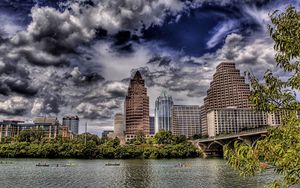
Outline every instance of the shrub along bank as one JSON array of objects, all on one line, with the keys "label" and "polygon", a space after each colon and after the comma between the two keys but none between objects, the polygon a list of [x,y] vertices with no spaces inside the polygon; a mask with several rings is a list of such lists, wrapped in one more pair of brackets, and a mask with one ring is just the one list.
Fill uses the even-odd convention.
[{"label": "shrub along bank", "polygon": [[34,130],[21,132],[19,136],[5,143],[0,144],[0,157],[5,158],[23,158],[27,157],[32,158],[71,158],[94,159],[122,159],[143,158],[147,159],[174,158],[189,158],[202,156],[202,153],[182,136],[178,137],[173,135],[169,132],[162,131],[156,134],[154,138],[145,139],[142,134],[135,139],[125,145],[120,145],[119,139],[102,139],[95,135],[89,134],[86,135],[86,143],[84,134],[79,135],[72,139],[63,140],[62,138],[58,138],[55,140],[51,140],[37,136],[34,132]]}]

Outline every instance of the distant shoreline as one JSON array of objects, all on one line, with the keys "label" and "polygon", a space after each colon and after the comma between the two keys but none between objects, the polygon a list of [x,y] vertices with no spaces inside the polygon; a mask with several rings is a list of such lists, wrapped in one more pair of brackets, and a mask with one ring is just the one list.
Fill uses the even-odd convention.
[{"label": "distant shoreline", "polygon": [[202,153],[195,147],[189,142],[177,144],[168,144],[156,146],[148,144],[134,145],[105,145],[107,144],[99,145],[90,145],[67,143],[47,143],[39,144],[35,143],[19,142],[13,142],[15,143],[0,144],[0,159],[19,158],[29,158],[52,159],[175,159],[194,158],[203,157]]}]

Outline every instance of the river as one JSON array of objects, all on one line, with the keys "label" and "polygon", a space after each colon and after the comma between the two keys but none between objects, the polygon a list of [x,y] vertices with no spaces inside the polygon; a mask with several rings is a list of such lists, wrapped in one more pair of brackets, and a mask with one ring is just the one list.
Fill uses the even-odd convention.
[{"label": "river", "polygon": [[[274,179],[274,175],[272,171],[267,171],[257,176],[253,177],[242,178],[221,159],[200,159],[195,159],[134,160],[72,160],[42,159],[0,159],[3,162],[0,165],[0,188],[15,188],[19,187],[30,188],[54,188],[58,187],[71,188],[104,188],[108,187],[141,188],[196,188],[235,188],[239,187],[248,188],[257,188],[262,187],[265,183],[270,182]],[[36,167],[38,163],[44,164],[45,163],[51,165],[48,167]],[[119,166],[106,166],[107,163],[119,163]]]}]

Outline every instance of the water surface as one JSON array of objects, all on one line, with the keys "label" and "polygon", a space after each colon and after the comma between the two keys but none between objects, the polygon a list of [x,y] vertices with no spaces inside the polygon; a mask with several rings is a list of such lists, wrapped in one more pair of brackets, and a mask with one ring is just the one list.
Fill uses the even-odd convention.
[{"label": "water surface", "polygon": [[[3,162],[9,161],[13,164],[0,164],[0,188],[13,188],[17,187],[32,188],[50,188],[54,187],[73,188],[99,188],[114,187],[137,188],[142,188],[146,187],[153,188],[183,188],[187,187],[196,188],[235,188],[239,187],[248,188],[261,188],[265,183],[269,183],[273,181],[274,175],[272,171],[268,171],[255,177],[242,178],[226,164],[226,161],[219,159],[182,159],[160,160],[62,160],[40,159],[0,159]],[[37,163],[46,163],[50,165],[49,167],[36,167]],[[104,166],[108,163],[119,163],[121,166]],[[62,167],[66,164],[71,164],[74,166]],[[180,163],[184,167],[179,167]]]}]

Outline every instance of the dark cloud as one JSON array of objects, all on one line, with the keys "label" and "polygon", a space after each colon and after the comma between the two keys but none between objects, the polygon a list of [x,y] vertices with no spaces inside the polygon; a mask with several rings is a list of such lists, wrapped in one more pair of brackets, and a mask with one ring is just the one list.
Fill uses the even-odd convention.
[{"label": "dark cloud", "polygon": [[51,93],[49,94],[45,97],[43,98],[45,98],[44,103],[44,109],[42,109],[42,113],[47,114],[53,114],[51,113],[58,114],[60,111],[60,106],[62,106],[64,105],[64,101],[63,103],[61,96],[57,93],[55,94],[51,94]]},{"label": "dark cloud", "polygon": [[95,72],[81,73],[78,67],[75,67],[70,73],[66,72],[64,75],[65,78],[68,79],[72,79],[77,85],[84,84],[88,84],[98,82],[100,82],[106,80],[102,76]]},{"label": "dark cloud", "polygon": [[[0,51],[0,75],[4,74],[7,75],[12,75],[12,77],[19,77],[24,79],[28,79],[30,74],[28,70],[23,66],[14,61],[8,60],[5,57],[5,52],[1,53]],[[3,57],[4,55],[4,59]]]},{"label": "dark cloud", "polygon": [[4,109],[0,109],[0,113],[1,113],[8,116],[15,116],[26,115],[27,113],[27,109],[15,109],[17,108],[13,109],[13,111],[9,111]]},{"label": "dark cloud", "polygon": [[[24,27],[6,28],[0,25],[0,112],[6,115],[25,115],[23,116],[77,114],[82,118],[104,121],[111,119],[115,111],[122,111],[125,96],[128,88],[130,72],[140,71],[145,79],[149,97],[153,100],[161,89],[168,90],[173,97],[181,103],[201,104],[200,98],[205,96],[216,65],[222,61],[234,61],[242,71],[246,70],[250,67],[256,74],[262,74],[268,68],[274,68],[272,43],[263,30],[267,22],[268,13],[275,3],[266,1],[245,2],[225,0],[207,1],[154,0],[148,1],[104,1],[100,0],[38,1],[38,6],[28,9],[30,1],[20,1],[15,0],[5,2],[15,4],[8,7],[6,11],[26,9],[27,13],[22,16],[29,21]],[[23,17],[16,14],[4,25],[8,26],[19,21],[15,17]],[[206,45],[210,41],[211,49]],[[65,3],[58,6],[59,1]],[[46,7],[47,3],[54,3]],[[150,104],[151,109],[155,104]],[[9,36],[7,31],[11,31]]]},{"label": "dark cloud", "polygon": [[114,113],[115,108],[116,109],[120,109],[122,107],[127,88],[127,83],[126,85],[121,82],[104,82],[101,87],[102,89],[99,88],[93,92],[89,94],[88,93],[82,94],[79,104],[77,104],[75,108],[77,112],[78,113],[82,114],[83,117],[90,119],[106,119],[111,118]]},{"label": "dark cloud", "polygon": [[171,58],[167,57],[162,57],[156,56],[152,58],[146,63],[151,64],[158,64],[158,66],[169,66],[171,61]]},{"label": "dark cloud", "polygon": [[[5,87],[5,85],[8,90],[9,87],[9,92],[15,92],[19,94],[26,95],[24,96],[30,97],[34,96],[38,92],[37,88],[32,87],[29,83],[31,81],[20,78],[19,79],[13,78],[9,78],[2,81],[1,80],[1,85]],[[8,92],[7,90],[5,91]]]},{"label": "dark cloud", "polygon": [[[132,52],[132,48],[129,40],[137,40],[137,36],[130,33],[133,32],[137,33],[140,29],[149,27],[152,25],[162,25],[166,16],[179,14],[187,7],[184,3],[178,0],[158,1],[150,1],[130,2],[119,0],[114,2],[98,0],[92,1],[68,1],[64,3],[60,3],[61,7],[65,7],[60,10],[56,10],[55,7],[43,6],[43,1],[36,3],[42,7],[34,6],[31,10],[31,14],[32,20],[25,31],[18,32],[11,40],[11,55],[16,59],[24,58],[30,63],[42,66],[56,65],[68,63],[67,55],[76,53],[77,47],[89,42],[96,37],[101,37],[110,34],[115,40],[115,47],[124,52]],[[13,6],[17,2],[10,2],[7,6]],[[32,2],[22,2],[25,3],[24,7],[28,4],[32,4]]]}]

